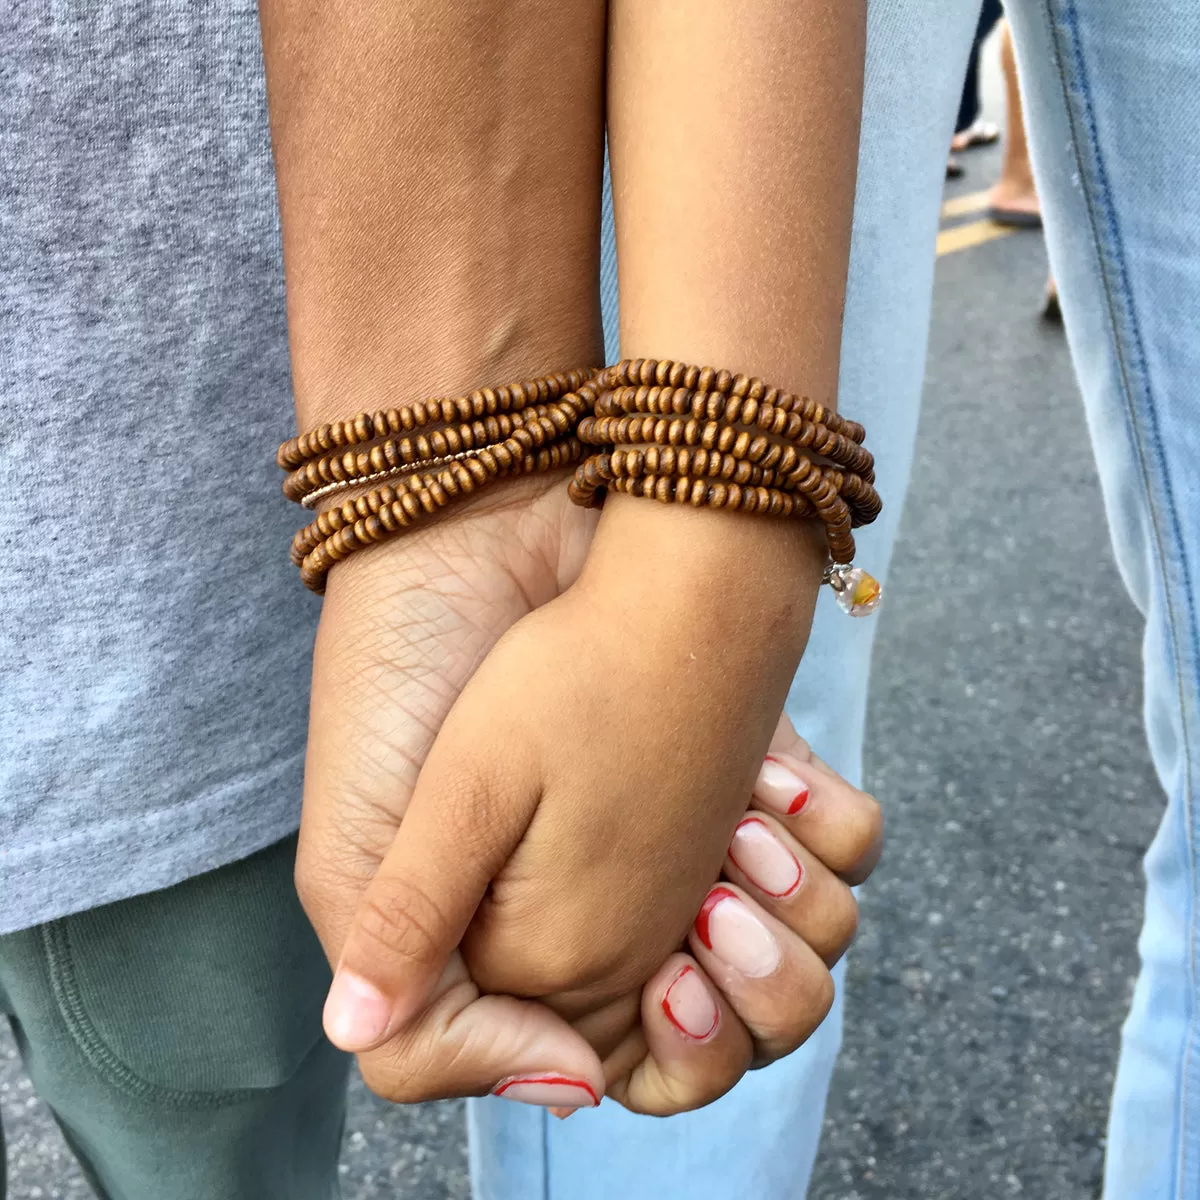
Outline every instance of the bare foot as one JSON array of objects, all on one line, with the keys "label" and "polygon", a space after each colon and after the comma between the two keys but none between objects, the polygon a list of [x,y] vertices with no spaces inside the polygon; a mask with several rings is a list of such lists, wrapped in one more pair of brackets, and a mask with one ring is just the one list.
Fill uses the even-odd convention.
[{"label": "bare foot", "polygon": [[998,223],[1026,226],[1041,226],[1040,203],[1030,177],[1028,182],[1013,182],[1003,178],[991,189],[988,199],[989,216]]},{"label": "bare foot", "polygon": [[1026,137],[1010,29],[1005,21],[1001,34],[1001,62],[1006,82],[1006,146],[1000,178],[991,191],[988,200],[991,219],[999,224],[1035,228],[1041,225],[1040,205],[1036,190]]}]

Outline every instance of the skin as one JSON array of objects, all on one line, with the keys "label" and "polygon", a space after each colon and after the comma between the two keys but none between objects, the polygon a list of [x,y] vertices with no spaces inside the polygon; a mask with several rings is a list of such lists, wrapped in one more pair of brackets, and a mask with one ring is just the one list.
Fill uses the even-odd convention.
[{"label": "skin", "polygon": [[1000,60],[1005,82],[1006,111],[1004,155],[1000,178],[989,194],[989,206],[999,209],[1040,216],[1040,209],[1025,130],[1016,63],[1010,26],[1006,20],[1001,23],[1000,39]]},{"label": "skin", "polygon": [[[702,1049],[665,1040],[654,997],[725,859],[806,639],[825,551],[813,528],[613,499],[601,519],[569,505],[559,479],[507,482],[431,526],[339,565],[331,577],[318,634],[297,887],[338,974],[326,1023],[336,1041],[360,1052],[368,1083],[396,1100],[484,1092],[515,1071],[572,1072],[640,1111],[675,1112],[724,1092],[749,1065],[794,1047],[828,1007],[829,985],[821,955],[775,913],[785,989],[704,975],[726,1007],[720,1034]],[[607,38],[610,141],[620,234],[623,345],[628,350],[745,368],[831,404],[836,381],[861,81],[863,6],[761,0],[733,11],[709,0],[680,13],[660,0],[620,0],[605,6],[516,0],[501,11],[480,4],[262,1],[261,10],[282,220],[298,422],[304,428],[339,415],[600,360],[596,256]],[[875,832],[859,838],[852,868],[870,861]],[[816,946],[840,940],[807,919]]]}]

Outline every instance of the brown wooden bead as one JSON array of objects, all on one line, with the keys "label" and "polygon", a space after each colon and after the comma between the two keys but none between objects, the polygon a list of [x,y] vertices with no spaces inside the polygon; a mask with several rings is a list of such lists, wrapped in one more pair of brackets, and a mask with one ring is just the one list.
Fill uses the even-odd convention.
[{"label": "brown wooden bead", "polygon": [[577,469],[569,491],[578,503],[599,504],[608,489],[670,502],[775,516],[822,519],[833,560],[846,562],[853,553],[852,529],[875,518],[881,505],[873,486],[874,462],[863,445],[863,429],[809,398],[786,393],[752,377],[660,360],[630,360],[605,369],[596,380],[595,420],[584,418],[579,427],[580,441],[597,448],[612,447],[611,455],[595,454]]},{"label": "brown wooden bead", "polygon": [[574,436],[542,446],[534,455],[521,456],[518,445],[511,439],[486,451],[492,462],[483,461],[481,456],[458,460],[434,472],[419,472],[395,484],[376,489],[323,514],[293,540],[292,559],[299,562],[303,582],[315,591],[321,592],[330,567],[356,551],[398,535],[420,521],[436,515],[459,496],[471,494],[482,482],[506,474],[542,472],[577,462],[583,455],[583,447]]},{"label": "brown wooden bead", "polygon": [[[779,389],[768,389],[758,381],[758,387],[746,387],[755,394],[742,398],[717,392],[698,393],[682,388],[624,385],[601,392],[596,402],[596,414],[602,416],[667,414],[680,415],[688,413],[701,419],[755,426],[776,436],[793,438],[803,445],[814,441],[831,460],[866,478],[873,478],[873,460],[865,449],[831,428],[813,422],[809,415],[823,410],[810,401],[791,405],[788,397],[782,397],[784,402],[777,407],[767,398],[780,399]],[[661,434],[643,435],[643,441]]]},{"label": "brown wooden bead", "polygon": [[579,369],[546,376],[504,389],[481,389],[466,396],[453,399],[434,399],[376,413],[361,413],[348,419],[332,422],[301,434],[283,443],[277,454],[277,465],[286,470],[293,470],[307,460],[337,449],[349,447],[403,431],[408,432],[437,421],[448,423],[526,407],[532,400],[543,402],[556,399],[583,387],[596,373],[590,369]]},{"label": "brown wooden bead", "polygon": [[400,470],[407,465],[415,468],[424,463],[435,464],[449,454],[459,454],[478,445],[494,445],[515,431],[528,430],[520,439],[527,449],[544,444],[548,438],[570,435],[582,406],[576,397],[570,395],[548,406],[535,406],[514,414],[505,413],[466,425],[397,439],[389,438],[365,451],[331,455],[306,463],[288,476],[284,483],[285,496],[303,502],[312,493],[334,483],[351,483],[369,476]]}]

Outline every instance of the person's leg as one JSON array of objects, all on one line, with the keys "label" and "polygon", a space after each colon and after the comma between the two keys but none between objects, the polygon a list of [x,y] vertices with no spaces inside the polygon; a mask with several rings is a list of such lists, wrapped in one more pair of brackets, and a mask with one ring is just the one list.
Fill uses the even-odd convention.
[{"label": "person's leg", "polygon": [[[866,423],[885,507],[879,522],[860,533],[858,561],[875,575],[885,576],[907,483],[923,373],[943,171],[965,57],[975,28],[977,5],[969,0],[871,0],[869,16],[865,111],[839,394],[842,411]],[[468,1106],[473,1187],[476,1200],[652,1200],[683,1195],[690,1200],[793,1200],[803,1194],[816,1154],[825,1100],[840,1040],[842,1013],[840,997],[831,1016],[802,1050],[768,1069],[751,1074],[726,1097],[703,1110],[664,1120],[633,1116],[610,1103],[560,1122],[532,1108],[494,1099],[471,1101]],[[789,697],[788,712],[801,733],[845,776],[859,781],[868,667],[876,622],[848,620],[825,595],[820,603],[810,646]],[[607,329],[614,333],[615,267],[610,240],[602,263]],[[619,355],[612,335],[607,348],[610,361]]]},{"label": "person's leg", "polygon": [[1040,207],[1031,164],[1022,108],[1021,96],[1010,27],[1006,21],[1001,30],[1000,59],[1005,82],[1006,100],[1006,124],[1004,134],[1004,154],[1000,178],[991,190],[988,198],[990,217],[998,223],[1034,227],[1041,225]]},{"label": "person's leg", "polygon": [[329,1200],[338,1195],[337,1164],[344,1113],[348,1058],[332,1048],[321,1033],[321,1010],[330,975],[292,887],[293,837],[246,860],[159,891],[0,938],[0,990],[36,1091],[52,1111],[102,1200]]},{"label": "person's leg", "polygon": [[[955,125],[955,134],[966,134],[979,118],[981,105],[979,74],[979,65],[982,46],[996,24],[1002,18],[1003,12],[1000,0],[983,0],[974,38],[970,50]],[[952,150],[966,149],[966,145],[956,145],[952,142]]]},{"label": "person's leg", "polygon": [[1119,569],[1145,619],[1145,707],[1150,749],[1168,800],[1163,821],[1146,858],[1146,916],[1139,945],[1142,967],[1123,1035],[1109,1131],[1104,1195],[1111,1200],[1187,1200],[1200,1195],[1200,1009],[1197,985],[1197,786],[1200,780],[1198,585],[1200,581],[1200,169],[1196,155],[1180,152],[1180,131],[1200,129],[1200,8],[1191,0],[1161,0],[1150,8],[1120,0],[1014,0],[1010,10],[1052,266],[1093,438]]}]

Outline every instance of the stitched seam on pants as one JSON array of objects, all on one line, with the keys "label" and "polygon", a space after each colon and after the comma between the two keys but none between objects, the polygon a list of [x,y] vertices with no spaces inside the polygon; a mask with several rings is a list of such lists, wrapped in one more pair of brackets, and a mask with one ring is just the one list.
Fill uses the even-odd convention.
[{"label": "stitched seam on pants", "polygon": [[[1150,390],[1139,323],[1128,284],[1124,247],[1111,199],[1111,190],[1099,145],[1086,66],[1082,54],[1075,0],[1062,0],[1062,21],[1055,19],[1052,0],[1044,0],[1067,117],[1072,133],[1072,147],[1080,175],[1094,184],[1083,193],[1105,297],[1113,345],[1133,443],[1141,472],[1156,549],[1169,633],[1175,657],[1184,769],[1183,796],[1185,833],[1190,868],[1187,1030],[1180,1073],[1175,1195],[1184,1200],[1186,1140],[1184,1118],[1195,1035],[1196,950],[1194,933],[1197,877],[1192,824],[1192,752],[1182,665],[1188,660],[1181,654],[1179,620],[1167,576],[1166,534],[1161,522],[1167,520],[1175,547],[1183,542],[1154,405],[1148,401]],[[1195,645],[1195,608],[1184,555],[1180,555],[1188,639]],[[1081,101],[1082,130],[1068,88],[1065,62],[1068,56]],[[1147,461],[1150,453],[1157,463],[1164,497],[1157,505]],[[1134,383],[1135,375],[1146,402],[1143,422],[1139,422]],[[1079,147],[1086,142],[1092,161],[1086,164]],[[1101,238],[1101,222],[1109,241]]]},{"label": "stitched seam on pants", "polygon": [[64,922],[51,922],[40,928],[52,991],[62,1017],[77,1047],[94,1070],[119,1090],[140,1100],[148,1100],[184,1109],[210,1109],[234,1103],[257,1094],[255,1088],[204,1092],[168,1088],[148,1082],[122,1062],[95,1027],[84,1005],[74,969],[68,935]]}]

